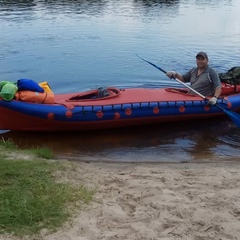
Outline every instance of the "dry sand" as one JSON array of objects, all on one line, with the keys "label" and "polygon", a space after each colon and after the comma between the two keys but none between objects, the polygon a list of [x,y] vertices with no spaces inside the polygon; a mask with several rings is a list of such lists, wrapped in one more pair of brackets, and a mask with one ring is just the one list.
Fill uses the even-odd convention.
[{"label": "dry sand", "polygon": [[94,198],[89,206],[78,213],[72,221],[61,228],[58,232],[49,235],[43,232],[41,237],[33,239],[52,240],[127,240],[158,240],[173,240],[177,239],[190,240],[220,240],[240,239],[240,163],[209,163],[199,164],[195,163],[169,164],[164,164],[88,163],[69,163],[71,167],[62,178],[69,179],[75,183],[84,183],[88,186],[98,188]]}]

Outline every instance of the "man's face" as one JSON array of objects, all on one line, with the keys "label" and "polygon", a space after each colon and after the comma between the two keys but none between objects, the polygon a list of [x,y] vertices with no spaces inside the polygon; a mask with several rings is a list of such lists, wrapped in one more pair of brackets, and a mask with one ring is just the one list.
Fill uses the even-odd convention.
[{"label": "man's face", "polygon": [[201,56],[198,56],[196,59],[197,66],[200,68],[205,68],[208,64],[208,59]]}]

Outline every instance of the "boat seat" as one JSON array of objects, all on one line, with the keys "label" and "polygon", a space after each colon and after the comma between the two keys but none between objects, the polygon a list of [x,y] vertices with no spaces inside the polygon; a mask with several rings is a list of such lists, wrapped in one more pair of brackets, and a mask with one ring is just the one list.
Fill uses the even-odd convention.
[{"label": "boat seat", "polygon": [[106,88],[100,87],[99,89],[98,87],[97,98],[101,98],[106,97],[110,95],[108,89]]}]

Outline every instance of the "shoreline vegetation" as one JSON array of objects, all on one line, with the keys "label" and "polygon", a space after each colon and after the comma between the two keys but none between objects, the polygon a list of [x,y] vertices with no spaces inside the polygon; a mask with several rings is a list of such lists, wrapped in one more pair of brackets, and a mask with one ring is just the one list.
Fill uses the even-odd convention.
[{"label": "shoreline vegetation", "polygon": [[44,147],[27,150],[19,150],[17,146],[10,140],[1,139],[0,144],[0,208],[0,234],[10,234],[17,237],[30,236],[38,234],[43,230],[51,232],[60,227],[74,215],[74,212],[78,211],[90,202],[94,194],[95,190],[86,188],[83,184],[71,184],[66,181],[62,181],[62,172],[66,171],[69,167],[66,163],[52,160],[54,157],[50,149]]}]

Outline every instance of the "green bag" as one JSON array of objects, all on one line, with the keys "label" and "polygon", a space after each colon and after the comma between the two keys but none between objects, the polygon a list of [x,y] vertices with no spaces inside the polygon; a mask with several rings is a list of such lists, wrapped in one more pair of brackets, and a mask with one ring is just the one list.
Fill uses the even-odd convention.
[{"label": "green bag", "polygon": [[233,67],[225,73],[219,73],[219,77],[221,81],[221,82],[228,83],[233,85],[237,85],[240,84],[240,66],[235,66],[237,67]]},{"label": "green bag", "polygon": [[0,84],[0,92],[2,88],[5,84],[10,83],[7,81],[1,81]]},{"label": "green bag", "polygon": [[13,83],[5,81],[1,81],[3,82],[0,82],[0,95],[3,99],[7,101],[11,101],[14,97],[18,89],[18,87]]}]

